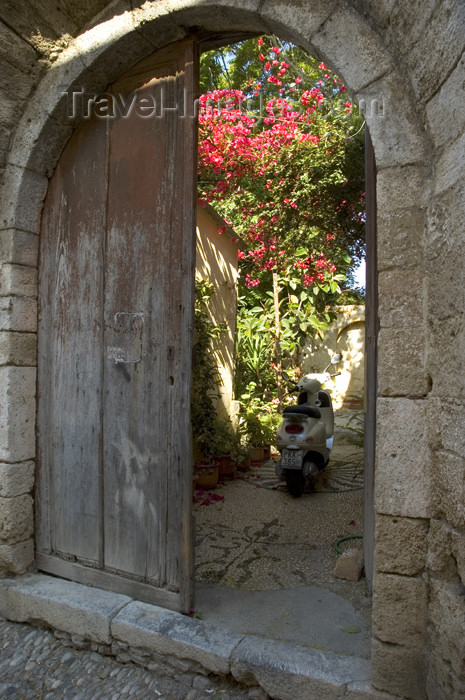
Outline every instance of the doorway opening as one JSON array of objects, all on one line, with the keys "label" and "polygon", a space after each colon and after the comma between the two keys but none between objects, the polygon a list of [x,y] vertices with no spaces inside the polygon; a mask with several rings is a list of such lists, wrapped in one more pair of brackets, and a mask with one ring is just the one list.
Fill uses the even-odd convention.
[{"label": "doorway opening", "polygon": [[[258,592],[275,610],[280,593],[302,594],[306,587],[322,588],[355,604],[368,622],[370,602],[365,581],[351,583],[333,577],[337,554],[333,545],[362,547],[364,512],[364,426],[365,422],[364,329],[364,295],[353,282],[353,261],[364,257],[364,124],[340,79],[322,63],[318,63],[301,50],[273,36],[261,36],[202,55],[201,62],[201,102],[199,145],[199,205],[215,216],[218,247],[236,246],[239,259],[239,301],[237,318],[224,323],[228,337],[236,335],[236,352],[232,368],[235,394],[229,404],[230,431],[225,431],[224,399],[211,443],[201,435],[202,461],[209,454],[217,462],[229,439],[237,471],[225,475],[216,489],[206,480],[194,492],[194,509],[197,525],[196,572],[196,608],[203,614],[211,596],[233,628],[237,621],[236,606],[244,596],[256,606]],[[301,498],[293,499],[275,471],[279,457],[275,437],[283,406],[293,403],[287,390],[305,374],[325,370],[332,355],[343,350],[343,373],[331,381],[336,409],[335,445],[329,465],[305,489]],[[247,449],[265,444],[272,449],[263,463],[255,461],[247,472]],[[212,276],[208,279],[220,307],[226,310],[222,281]],[[222,346],[221,319],[217,314],[211,358]],[[213,466],[199,463],[198,475],[213,474]]]},{"label": "doorway opening", "polygon": [[[66,145],[50,184],[42,218],[40,286],[39,370],[38,539],[37,561],[40,570],[122,592],[139,599],[186,611],[191,607],[193,557],[191,519],[192,498],[189,394],[192,363],[193,270],[195,261],[194,230],[194,120],[179,119],[174,107],[194,91],[197,60],[195,39],[189,38],[159,50],[134,66],[93,103],[95,109]],[[337,293],[331,286],[332,262],[327,255],[303,261],[296,249],[296,267],[310,277],[310,262],[321,269],[321,292]],[[159,120],[154,97],[164,85],[170,102]],[[76,206],[71,217],[68,202],[87,200],[93,196],[93,218]],[[281,198],[291,214],[303,206],[298,194]],[[272,535],[280,527],[265,518],[260,530]],[[307,131],[299,142],[317,147]],[[249,289],[257,292],[256,277],[249,277]],[[152,121],[141,110],[150,106]],[[305,96],[316,100],[321,91]],[[47,441],[51,430],[58,439]],[[77,414],[82,422],[79,426],[72,418]],[[289,186],[302,175],[296,172]],[[318,313],[329,314],[324,306]]]}]

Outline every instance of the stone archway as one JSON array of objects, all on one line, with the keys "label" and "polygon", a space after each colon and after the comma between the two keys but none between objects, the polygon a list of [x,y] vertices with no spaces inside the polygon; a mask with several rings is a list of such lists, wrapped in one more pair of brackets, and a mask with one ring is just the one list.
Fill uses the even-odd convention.
[{"label": "stone archway", "polygon": [[[212,32],[274,32],[297,43],[329,64],[346,82],[365,112],[378,166],[379,269],[381,354],[378,372],[379,445],[377,460],[377,509],[382,527],[391,528],[391,517],[422,520],[431,516],[426,435],[422,427],[426,421],[425,405],[420,399],[429,391],[425,367],[426,347],[425,314],[412,312],[412,291],[421,289],[423,258],[421,234],[428,183],[428,143],[404,77],[380,39],[365,20],[349,8],[333,8],[329,3],[263,2],[256,0],[220,1],[174,0],[161,3],[145,3],[142,7],[103,19],[71,42],[45,74],[32,97],[17,128],[6,168],[1,225],[5,233],[12,267],[4,287],[12,299],[7,312],[12,320],[12,330],[33,335],[36,330],[34,298],[36,294],[34,271],[41,212],[49,176],[78,121],[69,124],[67,102],[73,85],[95,95],[137,60],[172,41],[183,38],[192,27]],[[11,464],[34,459],[34,369],[10,366],[6,375],[10,392],[5,415],[8,426],[1,457]],[[391,464],[399,444],[412,444],[412,426],[423,436],[408,472],[399,460],[396,480],[392,476]],[[382,669],[390,639],[383,630],[374,646],[374,666],[378,685],[387,688]],[[383,567],[377,600],[387,599],[396,582],[388,580]],[[12,552],[11,570],[20,572],[31,562],[31,545],[19,563]],[[28,272],[21,277],[15,266],[28,259]],[[412,327],[415,333],[414,350],[419,362],[412,360],[410,337]],[[374,614],[375,633],[379,629],[376,604]],[[398,225],[402,210],[402,229]]]}]

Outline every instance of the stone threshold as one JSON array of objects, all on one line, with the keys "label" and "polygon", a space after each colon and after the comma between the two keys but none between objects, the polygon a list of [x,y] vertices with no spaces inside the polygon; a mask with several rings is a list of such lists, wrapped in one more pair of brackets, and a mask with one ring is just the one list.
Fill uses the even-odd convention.
[{"label": "stone threshold", "polygon": [[127,658],[147,667],[154,661],[186,662],[192,670],[205,675],[231,676],[238,682],[248,686],[259,686],[275,700],[293,700],[313,698],[360,700],[383,699],[390,697],[371,688],[370,683],[371,668],[369,660],[353,656],[346,656],[301,645],[255,636],[244,636],[164,608],[134,600],[128,596],[110,592],[42,574],[27,574],[19,577],[0,580],[0,615],[11,621],[38,624],[51,628],[57,632],[97,644],[107,653],[118,656],[118,651],[127,651]]}]

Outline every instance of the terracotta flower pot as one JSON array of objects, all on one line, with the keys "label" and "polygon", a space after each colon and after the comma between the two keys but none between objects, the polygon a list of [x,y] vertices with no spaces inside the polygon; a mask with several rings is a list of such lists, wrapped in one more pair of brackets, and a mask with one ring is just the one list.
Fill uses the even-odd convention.
[{"label": "terracotta flower pot", "polygon": [[213,488],[218,484],[219,478],[219,468],[217,462],[196,462],[194,468],[194,472],[197,476],[197,487],[206,489]]},{"label": "terracotta flower pot", "polygon": [[251,459],[250,456],[248,456],[238,460],[236,463],[236,468],[237,470],[242,472],[246,472],[250,470],[251,463]]},{"label": "terracotta flower pot", "polygon": [[214,461],[218,463],[219,471],[219,479],[225,479],[232,478],[234,474],[235,469],[235,465],[233,464],[232,459],[230,455],[222,455],[218,456],[213,456]]},{"label": "terracotta flower pot", "polygon": [[264,453],[264,459],[265,461],[269,461],[271,458],[271,447],[270,445],[263,447]]},{"label": "terracotta flower pot", "polygon": [[262,447],[253,447],[250,452],[250,456],[252,464],[255,463],[260,463],[264,461],[264,448]]}]

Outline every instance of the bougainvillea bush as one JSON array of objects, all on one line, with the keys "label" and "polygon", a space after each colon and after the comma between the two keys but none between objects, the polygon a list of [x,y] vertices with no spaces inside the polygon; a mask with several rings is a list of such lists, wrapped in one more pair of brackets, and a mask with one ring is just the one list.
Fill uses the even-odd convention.
[{"label": "bougainvillea bush", "polygon": [[363,120],[356,110],[344,84],[326,65],[310,57],[302,50],[273,36],[265,36],[205,54],[201,62],[201,89],[199,117],[199,206],[211,203],[247,244],[246,252],[239,251],[241,274],[240,300],[238,319],[238,396],[254,394],[262,400],[283,402],[282,369],[299,365],[302,349],[309,336],[322,334],[331,318],[330,307],[347,293],[354,262],[360,260],[364,251],[364,145]]}]

